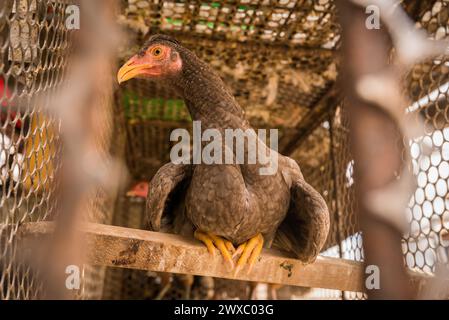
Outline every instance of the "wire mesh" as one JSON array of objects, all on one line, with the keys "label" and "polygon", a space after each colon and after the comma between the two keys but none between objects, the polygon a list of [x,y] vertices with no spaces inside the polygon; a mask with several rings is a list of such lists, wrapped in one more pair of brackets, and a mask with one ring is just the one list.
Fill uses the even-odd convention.
[{"label": "wire mesh", "polygon": [[268,43],[287,43],[309,47],[333,48],[339,38],[339,27],[336,22],[334,6],[333,2],[328,0],[312,1],[283,0],[277,1],[246,0],[238,1],[206,1],[199,3],[195,1],[178,2],[174,1],[151,1],[129,0],[124,7],[127,15],[139,15],[143,17],[147,25],[165,32],[173,31],[179,33],[193,33],[197,35],[215,38],[224,38],[239,41],[262,41]]},{"label": "wire mesh", "polygon": [[[27,222],[35,222],[53,219],[58,205],[56,194],[58,189],[58,177],[61,166],[60,120],[46,111],[52,95],[60,89],[64,82],[73,49],[72,32],[66,26],[68,1],[6,0],[0,3],[0,106],[1,116],[0,139],[0,187],[1,191],[0,210],[0,299],[38,299],[43,296],[45,289],[37,272],[32,266],[21,259],[23,255],[19,248],[17,235],[19,226]],[[103,97],[98,103],[97,121],[102,124],[98,129],[96,137],[96,147],[104,157],[110,150],[110,137],[113,126],[111,111],[112,88],[104,88]],[[105,268],[84,265],[82,269],[81,289],[76,295],[80,298],[101,298]],[[105,223],[110,223],[113,202],[107,198],[104,190],[98,190],[86,205],[90,221]]]},{"label": "wire mesh", "polygon": [[[403,249],[407,266],[427,272],[434,272],[438,266],[444,266],[448,261],[448,242],[443,240],[443,236],[449,227],[448,179],[449,175],[449,122],[448,89],[449,80],[448,71],[449,62],[445,56],[415,66],[407,78],[407,89],[411,98],[414,102],[407,110],[410,121],[420,116],[424,119],[425,129],[425,134],[410,141],[408,145],[412,160],[411,169],[416,177],[417,183],[417,188],[410,202],[407,212],[407,219],[411,226],[410,231],[404,238]],[[420,14],[418,26],[424,29],[435,39],[441,39],[447,37],[446,27],[448,22],[449,6],[445,1],[436,1]]]},{"label": "wire mesh", "polygon": [[[355,214],[354,199],[355,199],[353,174],[354,162],[351,157],[347,116],[345,114],[344,103],[340,103],[340,106],[328,114],[326,121],[318,125],[307,138],[303,140],[292,156],[300,165],[306,180],[318,190],[324,197],[329,207],[331,220],[331,227],[323,255],[332,257],[363,261],[362,239]],[[318,290],[313,293],[319,298],[362,298],[362,294],[350,293],[344,293],[333,290]],[[318,154],[316,149],[318,145],[320,149]]]},{"label": "wire mesh", "polygon": [[21,223],[46,219],[51,216],[56,205],[56,201],[53,197],[57,184],[55,177],[58,170],[57,160],[59,152],[57,120],[38,111],[39,107],[34,104],[32,99],[38,93],[50,92],[60,86],[67,63],[67,57],[70,49],[69,36],[63,22],[63,14],[66,5],[62,2],[14,1],[7,0],[0,3],[0,95],[1,117],[0,139],[1,145],[1,173],[0,186],[1,190],[0,219],[0,299],[37,299],[41,292],[41,285],[33,276],[33,270],[20,262],[16,239],[17,228]]}]

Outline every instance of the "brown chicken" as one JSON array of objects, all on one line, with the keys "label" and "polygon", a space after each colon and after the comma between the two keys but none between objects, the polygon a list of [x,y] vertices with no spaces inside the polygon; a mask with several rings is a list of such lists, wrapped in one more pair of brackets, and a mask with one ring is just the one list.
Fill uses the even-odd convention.
[{"label": "brown chicken", "polygon": [[[169,212],[172,216],[176,225],[175,232],[186,235],[190,233],[206,245],[210,253],[214,254],[218,248],[226,261],[234,266],[233,257],[238,256],[236,272],[248,264],[249,272],[260,254],[263,247],[275,246],[283,250],[293,253],[299,259],[307,263],[314,261],[326,239],[329,227],[329,214],[325,201],[318,192],[305,181],[298,165],[295,161],[270,149],[258,139],[258,146],[278,157],[278,169],[273,175],[260,175],[260,168],[267,166],[260,163],[252,164],[180,164],[168,163],[160,169],[150,182],[147,209],[150,230],[160,231],[162,216]],[[224,136],[225,129],[251,129],[242,109],[234,98],[231,92],[216,73],[193,53],[172,38],[164,35],[155,35],[150,38],[140,52],[129,60],[119,71],[118,76],[119,83],[135,78],[149,78],[175,90],[184,100],[193,120],[201,122],[202,130],[215,128]],[[245,159],[248,159],[249,146],[244,144]]]}]

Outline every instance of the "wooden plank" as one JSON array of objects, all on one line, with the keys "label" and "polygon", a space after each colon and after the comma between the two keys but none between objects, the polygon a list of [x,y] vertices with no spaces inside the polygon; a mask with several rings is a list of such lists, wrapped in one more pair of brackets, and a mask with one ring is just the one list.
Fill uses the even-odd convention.
[{"label": "wooden plank", "polygon": [[[277,250],[264,250],[260,258],[249,275],[245,268],[236,276],[219,254],[212,256],[208,253],[205,247],[197,241],[173,235],[99,224],[84,224],[83,229],[87,236],[88,262],[97,265],[164,272],[199,275],[231,279],[307,287],[333,289],[347,291],[363,291],[363,264],[355,261],[318,256],[314,264],[305,265],[300,261],[289,257]],[[50,222],[41,222],[37,223],[27,223],[20,226],[18,235],[23,239],[30,237],[34,238],[51,234],[55,226]],[[429,276],[412,273],[415,280],[429,280]]]}]

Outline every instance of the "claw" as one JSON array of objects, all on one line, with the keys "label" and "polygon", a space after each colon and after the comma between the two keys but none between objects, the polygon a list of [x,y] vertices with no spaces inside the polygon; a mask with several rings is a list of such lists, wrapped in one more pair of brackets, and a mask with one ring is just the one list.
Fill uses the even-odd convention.
[{"label": "claw", "polygon": [[227,240],[225,240],[225,243],[226,247],[231,254],[233,254],[232,257],[233,258],[234,256],[234,252],[235,254],[236,250],[233,244],[231,244],[233,243]]},{"label": "claw", "polygon": [[234,253],[233,256],[233,258],[237,256],[242,254],[246,246],[246,243],[244,243],[240,245]]},{"label": "claw", "polygon": [[234,275],[237,275],[242,268],[243,268],[245,264],[249,264],[248,273],[250,273],[254,265],[259,257],[263,247],[264,242],[263,235],[259,234],[239,246],[233,256],[235,256],[241,253],[241,255],[237,263]]},{"label": "claw", "polygon": [[197,230],[196,230],[194,234],[194,237],[205,244],[210,254],[212,254],[214,257],[216,251],[215,247],[211,238],[207,236],[207,234],[201,232]]},{"label": "claw", "polygon": [[209,253],[213,254],[214,256],[217,248],[220,251],[225,260],[230,264],[233,269],[234,263],[232,259],[232,254],[235,250],[235,249],[231,242],[220,237],[207,233],[196,230],[194,234],[194,237],[204,243],[208,249]]}]

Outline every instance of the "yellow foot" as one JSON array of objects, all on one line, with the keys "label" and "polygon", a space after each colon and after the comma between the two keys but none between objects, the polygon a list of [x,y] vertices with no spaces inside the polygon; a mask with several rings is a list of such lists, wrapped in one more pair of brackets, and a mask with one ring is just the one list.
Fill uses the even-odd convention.
[{"label": "yellow foot", "polygon": [[246,242],[240,245],[235,252],[233,256],[234,257],[241,254],[236,266],[235,275],[237,275],[240,270],[247,262],[249,266],[248,273],[250,273],[262,250],[264,242],[263,236],[261,234],[257,234],[257,235],[250,239]]},{"label": "yellow foot", "polygon": [[229,241],[217,236],[207,233],[196,230],[194,234],[194,237],[205,244],[210,254],[215,255],[216,249],[220,251],[225,260],[230,264],[233,269],[234,263],[232,259],[232,255],[235,251],[233,244]]}]

